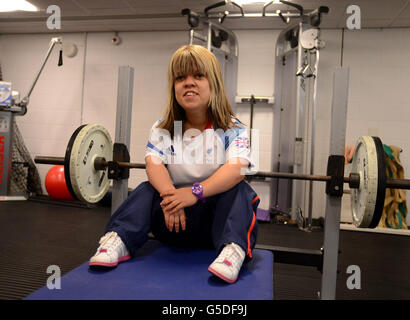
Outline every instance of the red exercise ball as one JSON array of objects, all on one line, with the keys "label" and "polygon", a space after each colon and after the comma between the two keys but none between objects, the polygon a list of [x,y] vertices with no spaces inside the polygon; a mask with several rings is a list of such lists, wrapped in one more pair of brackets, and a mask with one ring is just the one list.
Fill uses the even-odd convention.
[{"label": "red exercise ball", "polygon": [[74,200],[69,191],[66,184],[64,172],[64,165],[54,165],[48,172],[45,179],[45,183],[46,189],[50,197],[60,200]]}]

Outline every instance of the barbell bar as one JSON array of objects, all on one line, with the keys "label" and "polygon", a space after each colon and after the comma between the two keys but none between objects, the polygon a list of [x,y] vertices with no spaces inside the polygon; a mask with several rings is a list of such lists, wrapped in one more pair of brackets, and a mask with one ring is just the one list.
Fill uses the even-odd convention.
[{"label": "barbell bar", "polygon": [[[64,165],[65,163],[65,158],[63,157],[40,156],[36,156],[34,162],[40,164],[45,164]],[[120,168],[141,169],[145,169],[147,165],[140,163],[133,163],[120,161],[116,161],[116,162]],[[94,162],[94,166],[96,170],[105,170],[108,166],[109,164],[104,157],[96,157]]]},{"label": "barbell bar", "polygon": [[[292,173],[276,172],[259,171],[254,174],[248,175],[257,177],[270,178],[289,179],[294,180],[317,181],[328,182],[332,180],[332,176],[314,175],[294,174]],[[36,156],[33,162],[40,164],[44,164],[65,165],[65,157]],[[410,179],[386,179],[386,188],[401,189],[405,189],[410,190]],[[343,182],[349,184],[350,189],[355,189],[359,188],[359,176],[354,173],[350,173],[348,177],[343,177]],[[120,168],[139,169],[145,169],[146,165],[143,163],[135,163],[119,161],[115,161]],[[96,157],[94,163],[95,170],[104,170],[108,167],[109,163],[104,157]]]},{"label": "barbell bar", "polygon": [[[372,228],[376,227],[381,217],[384,205],[385,188],[410,189],[410,179],[387,179],[382,141],[376,137],[363,136],[357,141],[352,162],[352,173],[347,177],[341,176],[335,177],[333,170],[329,176],[330,155],[328,166],[328,175],[311,175],[277,172],[267,172],[259,171],[248,176],[284,179],[315,181],[321,181],[329,184],[337,178],[339,185],[333,185],[340,196],[343,194],[343,183],[347,183],[351,189],[352,216],[354,224],[358,227]],[[109,189],[109,176],[113,175],[108,171],[112,165],[124,169],[145,169],[147,165],[139,163],[132,163],[128,161],[113,161],[113,145],[108,130],[97,124],[89,124],[81,126],[74,131],[67,146],[65,157],[35,156],[34,162],[40,164],[64,165],[67,186],[73,197],[81,201],[95,203],[101,200]],[[339,157],[337,166],[344,166],[344,158]]]}]

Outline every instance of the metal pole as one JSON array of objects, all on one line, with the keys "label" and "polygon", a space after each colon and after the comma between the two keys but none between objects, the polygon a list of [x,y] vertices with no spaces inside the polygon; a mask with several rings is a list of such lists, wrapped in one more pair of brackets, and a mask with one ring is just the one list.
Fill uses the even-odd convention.
[{"label": "metal pole", "polygon": [[189,45],[193,45],[194,39],[194,29],[190,29],[189,34]]},{"label": "metal pole", "polygon": [[[117,104],[116,121],[115,142],[125,144],[129,151],[130,144],[131,126],[133,92],[134,68],[127,66],[119,67],[118,82],[118,91]],[[112,215],[128,196],[128,178],[123,180],[114,180],[113,185],[112,200],[111,213]]]},{"label": "metal pole", "polygon": [[[311,140],[311,154],[310,173],[313,174],[314,168],[314,164],[315,156],[314,158],[315,148],[316,122],[317,97],[318,76],[319,58],[319,47],[316,50],[316,60],[314,73],[314,77],[313,82],[314,80],[313,99],[312,121]],[[311,229],[312,225],[313,203],[313,182],[310,182],[309,191],[309,200],[308,225],[308,229]]]},{"label": "metal pole", "polygon": [[[340,223],[341,205],[341,197],[335,196],[327,195],[325,214],[324,239],[324,256],[323,269],[320,298],[324,300],[334,300],[336,295],[337,269],[338,259]],[[337,68],[334,75],[331,123],[330,150],[329,155],[344,155],[346,127],[349,78],[349,68]]]},{"label": "metal pole", "polygon": [[212,51],[212,23],[210,22],[208,22],[207,39],[207,49],[210,51]]}]

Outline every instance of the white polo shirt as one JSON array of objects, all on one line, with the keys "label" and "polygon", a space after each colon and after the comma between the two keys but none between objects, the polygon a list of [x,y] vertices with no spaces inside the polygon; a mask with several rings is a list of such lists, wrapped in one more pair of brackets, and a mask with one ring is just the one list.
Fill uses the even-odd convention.
[{"label": "white polo shirt", "polygon": [[155,122],[151,129],[148,142],[146,146],[146,152],[145,157],[150,156],[154,156],[153,161],[163,162],[166,165],[173,183],[177,188],[181,187],[190,186],[196,182],[200,182],[207,179],[229,160],[233,158],[238,158],[243,159],[252,165],[250,143],[247,128],[236,119],[232,117],[232,122],[238,126],[228,130],[225,132],[221,129],[214,130],[210,122],[203,132],[196,129],[189,129],[182,135],[182,121],[176,121],[174,127],[174,139],[171,139],[170,134],[167,130],[157,128],[162,119]]}]

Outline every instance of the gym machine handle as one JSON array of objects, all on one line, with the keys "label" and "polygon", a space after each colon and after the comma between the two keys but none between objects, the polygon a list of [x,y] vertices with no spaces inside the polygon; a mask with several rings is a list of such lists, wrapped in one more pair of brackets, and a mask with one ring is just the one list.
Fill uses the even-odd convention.
[{"label": "gym machine handle", "polygon": [[298,4],[282,0],[280,0],[280,2],[286,5],[288,5],[295,8],[299,11],[301,16],[303,16],[304,11],[302,6],[298,5]]},{"label": "gym machine handle", "polygon": [[207,18],[208,16],[208,11],[209,11],[215,8],[226,5],[227,1],[222,1],[218,2],[205,8],[204,12],[206,16]]},{"label": "gym machine handle", "polygon": [[226,1],[221,1],[209,6],[205,8],[204,12],[207,18],[208,16],[208,11],[209,11],[218,7],[224,6],[225,5],[229,2],[233,5],[239,8],[241,12],[241,15],[244,16],[244,12],[242,6],[238,4],[233,1],[229,1],[225,0]]},{"label": "gym machine handle", "polygon": [[58,66],[62,66],[63,64],[63,54],[62,56],[63,52],[61,48],[59,52],[59,57]]}]

